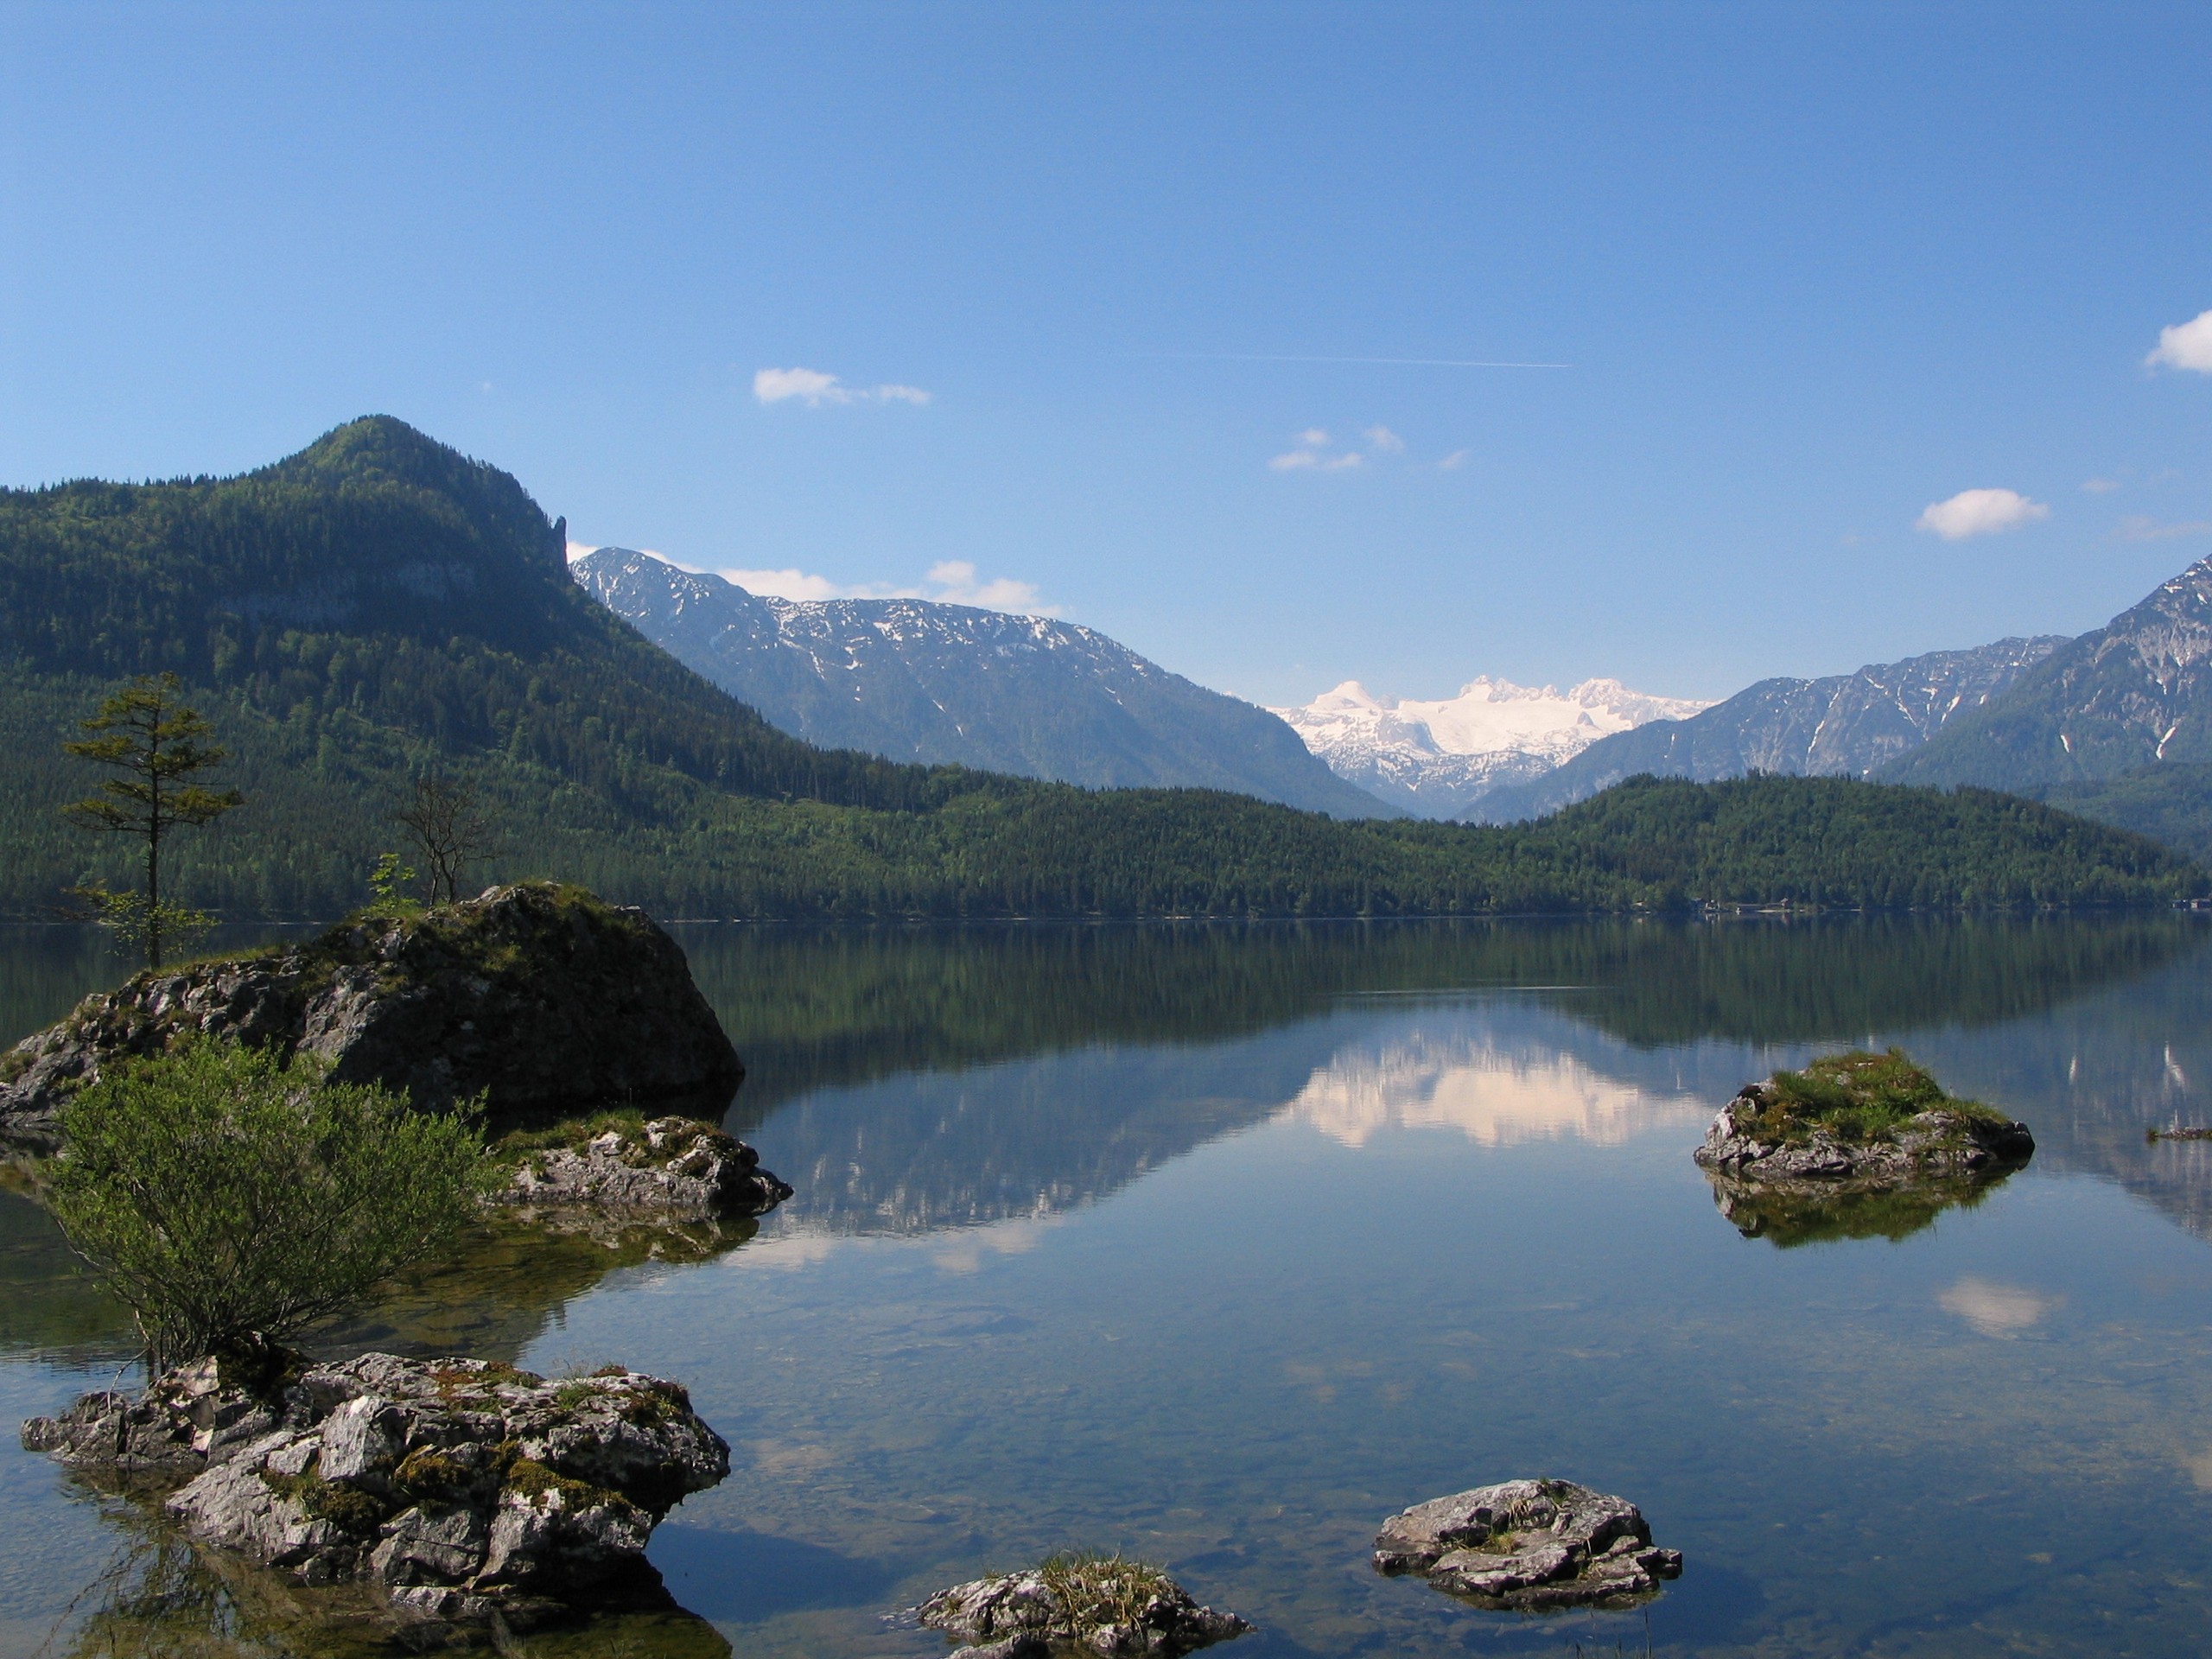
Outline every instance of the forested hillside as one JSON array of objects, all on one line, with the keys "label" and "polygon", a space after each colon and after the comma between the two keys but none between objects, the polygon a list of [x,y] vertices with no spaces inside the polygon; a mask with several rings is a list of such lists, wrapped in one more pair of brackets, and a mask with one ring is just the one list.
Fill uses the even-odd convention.
[{"label": "forested hillside", "polygon": [[1214,791],[1082,789],[818,749],[781,734],[610,616],[567,580],[562,524],[550,522],[512,479],[385,418],[343,426],[293,459],[244,477],[137,486],[81,483],[0,495],[0,912],[34,917],[85,874],[128,880],[121,849],[68,827],[56,810],[94,778],[58,746],[124,676],[174,669],[234,754],[226,776],[249,799],[217,828],[179,842],[181,895],[237,916],[327,916],[361,900],[376,853],[401,844],[388,816],[412,776],[431,767],[474,781],[499,810],[508,849],[484,874],[557,874],[667,916],[799,916],[1459,913],[1783,901],[1877,906],[2155,901],[2202,890],[2202,874],[2149,842],[2004,796],[1767,777],[1711,786],[1637,780],[1548,820],[1505,830],[1332,819]]}]

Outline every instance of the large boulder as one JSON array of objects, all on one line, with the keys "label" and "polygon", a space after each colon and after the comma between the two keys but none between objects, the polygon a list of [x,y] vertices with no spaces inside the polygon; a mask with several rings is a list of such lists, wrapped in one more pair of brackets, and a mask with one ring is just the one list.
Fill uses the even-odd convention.
[{"label": "large boulder", "polygon": [[0,1055],[0,1133],[47,1134],[60,1105],[118,1058],[158,1053],[195,1033],[325,1057],[336,1081],[382,1084],[433,1109],[482,1092],[500,1117],[559,1115],[609,1104],[671,1103],[718,1117],[744,1075],[739,1058],[693,981],[681,949],[640,910],[608,905],[577,887],[534,882],[488,889],[480,898],[413,916],[353,920],[302,946],[139,974],[117,991],[90,995],[64,1020]]},{"label": "large boulder", "polygon": [[1413,1506],[1385,1521],[1376,1541],[1373,1565],[1386,1575],[1421,1572],[1433,1586],[1484,1606],[1548,1611],[1582,1605],[1626,1606],[1657,1590],[1660,1580],[1680,1575],[1680,1552],[1652,1547],[1650,1529],[1635,1504],[1567,1480],[1522,1478],[1488,1485]]},{"label": "large boulder", "polygon": [[65,1415],[27,1421],[22,1443],[88,1473],[162,1467],[192,1477],[163,1505],[193,1536],[315,1586],[361,1580],[381,1588],[401,1617],[456,1624],[537,1620],[592,1604],[596,1592],[645,1571],[644,1551],[657,1523],[682,1497],[717,1484],[728,1472],[728,1446],[694,1411],[682,1386],[620,1367],[557,1383],[495,1362],[368,1355],[338,1365],[303,1367],[254,1389],[232,1386],[212,1360],[171,1373],[136,1402],[114,1394],[86,1395]]}]

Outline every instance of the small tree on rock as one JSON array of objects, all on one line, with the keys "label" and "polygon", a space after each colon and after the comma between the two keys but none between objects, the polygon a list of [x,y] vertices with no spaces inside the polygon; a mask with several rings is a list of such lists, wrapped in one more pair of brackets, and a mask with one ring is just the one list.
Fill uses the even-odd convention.
[{"label": "small tree on rock", "polygon": [[497,824],[473,785],[430,775],[416,779],[410,800],[393,814],[395,821],[407,830],[427,868],[430,902],[434,905],[455,903],[461,872],[467,864],[492,855],[499,850]]},{"label": "small tree on rock", "polygon": [[357,1300],[394,1271],[448,1246],[474,1214],[490,1169],[473,1118],[420,1113],[381,1087],[328,1083],[319,1061],[200,1039],[172,1053],[118,1068],[63,1107],[59,1125],[67,1148],[53,1170],[49,1204],[68,1241],[133,1311],[144,1340],[149,1376],[197,1356],[258,1351]]},{"label": "small tree on rock", "polygon": [[114,768],[121,774],[102,783],[102,794],[65,806],[64,814],[89,830],[130,836],[143,842],[144,887],[136,893],[115,893],[99,885],[74,890],[125,943],[143,945],[149,968],[161,967],[165,944],[203,929],[212,921],[204,913],[168,902],[162,892],[162,858],[165,840],[175,829],[204,825],[245,803],[237,789],[212,790],[194,780],[226,759],[226,752],[203,741],[213,736],[213,727],[202,715],[177,699],[181,683],[175,673],[140,677],[105,700],[98,714],[81,723],[90,737],[64,743],[65,752]]}]

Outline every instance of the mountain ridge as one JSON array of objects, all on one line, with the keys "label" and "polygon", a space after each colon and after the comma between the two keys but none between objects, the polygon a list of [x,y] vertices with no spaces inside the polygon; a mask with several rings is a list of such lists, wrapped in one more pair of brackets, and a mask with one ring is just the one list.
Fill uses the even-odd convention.
[{"label": "mountain ridge", "polygon": [[687,571],[652,555],[610,545],[575,560],[569,571],[584,589],[652,641],[791,734],[825,747],[867,751],[901,761],[950,764],[1096,787],[1183,786],[1227,790],[1339,817],[1394,817],[1397,810],[1340,779],[1274,715],[1177,676],[1093,629],[1051,619],[916,599],[798,601],[753,594],[722,576]]},{"label": "mountain ridge", "polygon": [[245,806],[177,846],[168,892],[232,918],[327,918],[364,902],[377,858],[404,843],[390,814],[426,772],[475,785],[507,842],[471,880],[556,875],[664,916],[772,918],[1318,917],[1666,910],[1779,902],[1873,907],[2163,902],[2202,892],[2206,873],[2148,842],[2010,797],[1818,779],[1758,779],[1708,785],[1652,780],[1616,789],[1537,825],[1503,830],[1403,819],[1345,822],[1215,790],[1084,788],[817,748],[783,732],[654,645],[583,592],[565,569],[563,530],[511,476],[383,416],[347,423],[276,466],[227,478],[0,491],[0,909],[31,917],[84,879],[131,880],[121,837],[88,838],[60,815],[89,779],[60,748],[122,677],[174,670],[230,753],[219,781],[244,789]]},{"label": "mountain ridge", "polygon": [[1850,674],[1806,679],[1779,677],[1763,680],[1685,720],[1659,720],[1598,741],[1554,770],[1526,784],[1500,789],[1479,804],[1477,818],[1495,823],[1536,817],[1580,801],[1630,777],[1644,774],[1713,781],[1759,771],[1783,775],[1870,777],[1895,757],[1910,752],[1955,717],[1981,707],[2067,642],[2063,636],[2012,637],[1967,650],[1929,652],[1890,664],[1868,664]]}]

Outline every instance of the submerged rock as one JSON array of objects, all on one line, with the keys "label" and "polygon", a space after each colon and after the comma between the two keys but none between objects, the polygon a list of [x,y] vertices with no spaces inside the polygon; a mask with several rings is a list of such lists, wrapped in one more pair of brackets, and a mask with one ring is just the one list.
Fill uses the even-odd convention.
[{"label": "submerged rock", "polygon": [[522,1150],[512,1179],[494,1195],[502,1203],[550,1208],[613,1209],[695,1216],[761,1214],[791,1196],[793,1188],[759,1166],[758,1153],[716,1128],[683,1117],[667,1116],[643,1123],[613,1122],[592,1134],[588,1127],[575,1133],[569,1142]]},{"label": "submerged rock", "polygon": [[1388,1576],[1421,1572],[1435,1587],[1487,1606],[1541,1611],[1586,1605],[1623,1606],[1657,1590],[1660,1581],[1680,1575],[1681,1553],[1651,1546],[1649,1528],[1634,1504],[1570,1482],[1554,1479],[1516,1479],[1416,1504],[1384,1522],[1375,1542],[1374,1566]]},{"label": "submerged rock", "polygon": [[940,1592],[914,1611],[918,1621],[967,1642],[950,1659],[1042,1659],[1047,1654],[1073,1650],[1116,1659],[1122,1656],[1178,1656],[1234,1638],[1251,1628],[1243,1618],[1203,1606],[1158,1568],[1121,1558],[1071,1554],[1054,1557],[1033,1569],[970,1581]]},{"label": "submerged rock", "polygon": [[728,1445],[695,1414],[681,1385],[618,1368],[556,1383],[501,1363],[464,1359],[412,1360],[374,1353],[340,1364],[302,1368],[270,1396],[225,1386],[213,1361],[170,1374],[136,1402],[110,1393],[85,1395],[61,1418],[30,1420],[22,1443],[81,1469],[164,1468],[193,1475],[163,1505],[196,1541],[227,1548],[309,1586],[365,1580],[379,1588],[402,1618],[460,1624],[539,1620],[591,1604],[595,1592],[637,1576],[655,1525],[682,1497],[717,1484],[728,1472]]},{"label": "submerged rock", "polygon": [[576,887],[535,883],[490,888],[476,899],[413,916],[351,921],[302,946],[139,974],[118,990],[87,996],[67,1019],[0,1055],[0,1131],[47,1134],[61,1103],[116,1059],[156,1053],[193,1033],[324,1056],[337,1082],[381,1084],[433,1109],[483,1092],[495,1115],[554,1115],[620,1102],[679,1102],[718,1115],[743,1077],[742,1065],[692,978],[681,949],[640,910],[609,906]]}]

